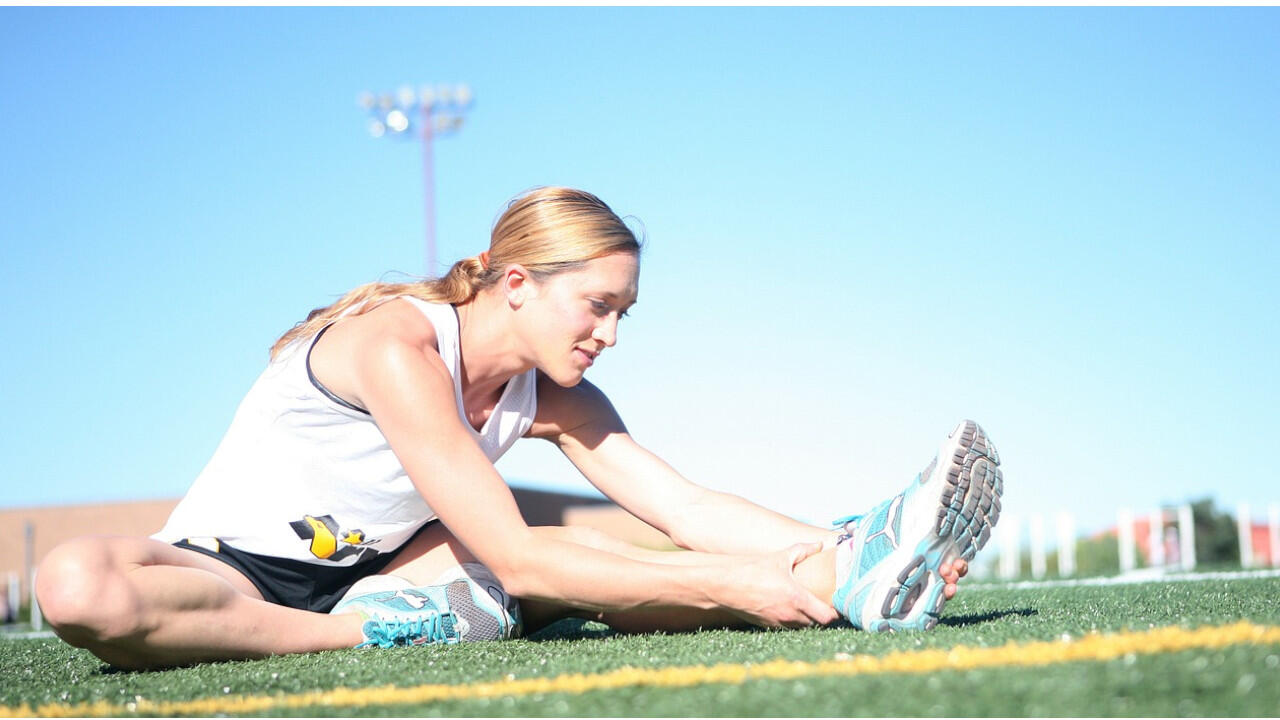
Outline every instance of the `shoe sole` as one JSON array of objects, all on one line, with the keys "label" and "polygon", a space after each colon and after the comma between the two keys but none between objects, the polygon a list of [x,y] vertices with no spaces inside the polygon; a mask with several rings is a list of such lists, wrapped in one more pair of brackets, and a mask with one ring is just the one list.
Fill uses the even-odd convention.
[{"label": "shoe sole", "polygon": [[940,567],[958,558],[970,561],[987,542],[1000,514],[1003,483],[998,454],[985,433],[975,422],[966,420],[959,425],[948,438],[931,472],[916,492],[934,496],[935,513],[927,515],[913,507],[910,520],[914,526],[903,536],[924,535],[913,550],[899,549],[901,569],[881,603],[878,616],[864,623],[864,628],[872,632],[932,629],[937,624],[946,601]]}]

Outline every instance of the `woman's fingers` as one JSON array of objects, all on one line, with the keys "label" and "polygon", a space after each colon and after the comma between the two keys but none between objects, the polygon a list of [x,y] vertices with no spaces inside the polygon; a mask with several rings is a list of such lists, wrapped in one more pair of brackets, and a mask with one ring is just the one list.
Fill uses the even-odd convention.
[{"label": "woman's fingers", "polygon": [[839,615],[831,605],[819,599],[809,591],[805,590],[804,593],[807,599],[806,605],[803,609],[806,615],[811,622],[806,624],[828,625],[835,622],[840,619]]},{"label": "woman's fingers", "polygon": [[785,593],[786,603],[775,606],[771,613],[765,615],[761,618],[765,626],[799,628],[832,623],[839,619],[838,613],[828,604],[817,597],[797,580],[794,574],[795,567],[805,560],[820,552],[823,546],[821,542],[795,544],[774,556],[782,562],[783,567],[779,568],[785,575],[784,581],[790,586],[789,591]]},{"label": "woman's fingers", "polygon": [[[801,627],[814,624],[823,625],[829,624],[838,620],[840,616],[828,603],[816,597],[813,593],[806,589],[797,582],[800,592],[797,599],[798,609],[803,613],[804,618],[800,619]],[[790,562],[790,569],[794,569],[798,564],[822,551],[823,542],[801,543],[792,546],[788,551]]]},{"label": "woman's fingers", "polygon": [[799,543],[790,547],[788,551],[790,559],[790,564],[792,569],[802,561],[820,552],[823,546],[821,542],[815,543]]},{"label": "woman's fingers", "polygon": [[950,563],[943,565],[940,569],[940,573],[945,583],[944,594],[948,600],[954,597],[958,589],[958,580],[968,574],[968,565],[966,561],[962,559],[956,559]]},{"label": "woman's fingers", "polygon": [[967,562],[962,559],[956,559],[951,563],[941,566],[939,571],[942,577],[950,584],[954,584],[961,578],[967,575],[968,567]]},{"label": "woman's fingers", "polygon": [[822,542],[796,544],[772,554],[759,556],[744,566],[738,566],[735,576],[739,578],[737,586],[743,595],[729,604],[733,611],[753,623],[761,626],[798,628],[831,624],[841,617],[830,604],[817,596],[798,580],[794,571],[797,565],[822,551]]},{"label": "woman's fingers", "polygon": [[944,565],[939,569],[939,573],[946,584],[951,585],[956,584],[959,578],[958,573],[949,565]]}]

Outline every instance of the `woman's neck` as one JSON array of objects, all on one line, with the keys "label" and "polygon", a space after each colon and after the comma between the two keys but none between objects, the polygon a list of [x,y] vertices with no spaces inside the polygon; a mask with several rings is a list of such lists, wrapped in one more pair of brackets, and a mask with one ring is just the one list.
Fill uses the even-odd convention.
[{"label": "woman's neck", "polygon": [[532,361],[524,358],[518,345],[517,336],[508,329],[509,315],[500,304],[482,293],[466,304],[456,306],[459,328],[462,383],[464,399],[470,397],[481,398],[496,391],[514,376],[522,374],[533,367]]}]

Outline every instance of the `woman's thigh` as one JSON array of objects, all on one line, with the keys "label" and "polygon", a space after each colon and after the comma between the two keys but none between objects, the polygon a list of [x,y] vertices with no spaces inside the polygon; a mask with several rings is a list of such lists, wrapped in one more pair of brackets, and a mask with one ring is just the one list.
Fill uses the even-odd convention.
[{"label": "woman's thigh", "polygon": [[398,551],[395,558],[378,573],[403,577],[414,585],[426,585],[434,583],[436,579],[465,563],[479,562],[471,552],[440,522],[434,522],[413,537],[408,544]]},{"label": "woman's thigh", "polygon": [[63,543],[53,549],[41,564],[41,572],[95,576],[103,573],[122,574],[139,567],[168,566],[192,568],[211,573],[225,580],[237,591],[255,599],[262,599],[261,593],[246,576],[230,565],[200,552],[181,548],[149,538],[126,536],[83,536]]}]

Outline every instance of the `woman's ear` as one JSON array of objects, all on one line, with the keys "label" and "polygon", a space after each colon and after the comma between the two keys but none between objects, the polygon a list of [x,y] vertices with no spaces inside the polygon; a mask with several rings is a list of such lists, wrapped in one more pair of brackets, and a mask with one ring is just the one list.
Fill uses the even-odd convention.
[{"label": "woman's ear", "polygon": [[537,295],[537,287],[526,268],[519,264],[512,263],[506,266],[502,280],[502,288],[509,305],[513,309],[519,309],[528,299]]}]

